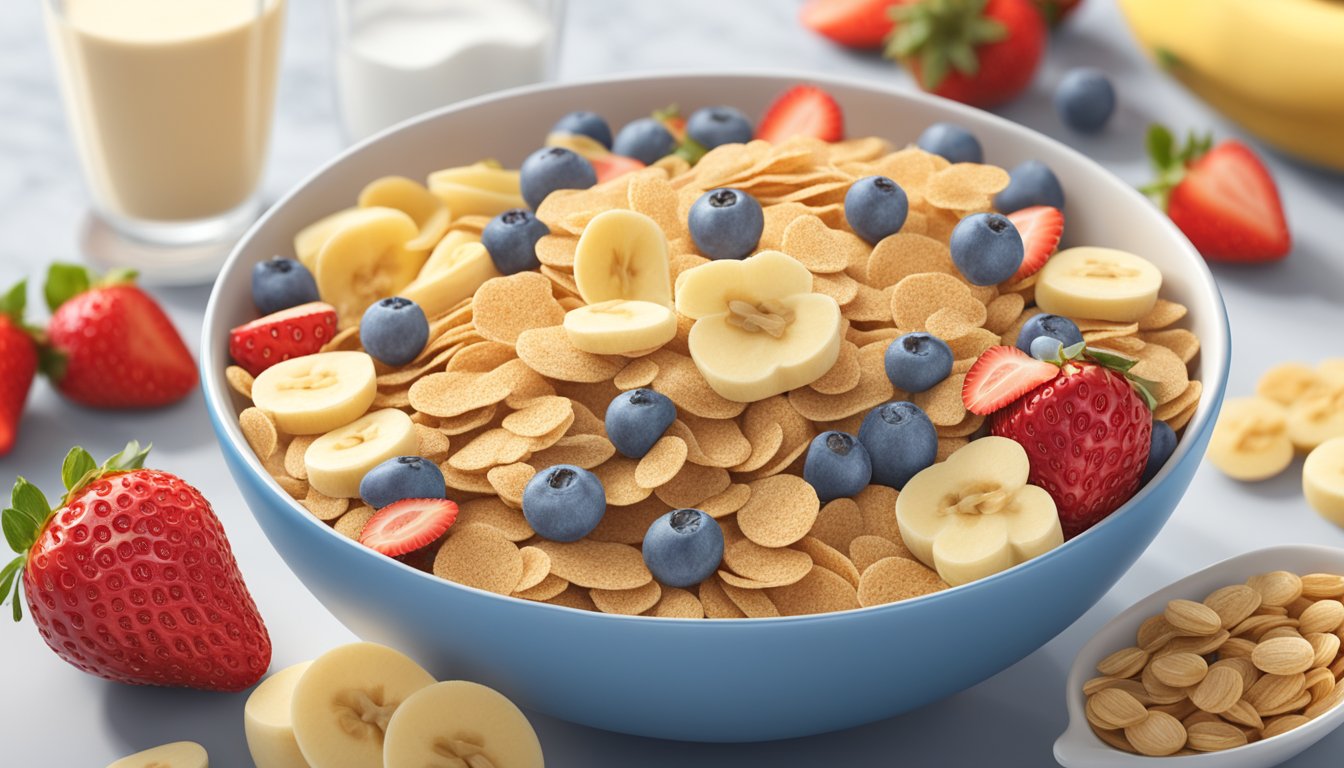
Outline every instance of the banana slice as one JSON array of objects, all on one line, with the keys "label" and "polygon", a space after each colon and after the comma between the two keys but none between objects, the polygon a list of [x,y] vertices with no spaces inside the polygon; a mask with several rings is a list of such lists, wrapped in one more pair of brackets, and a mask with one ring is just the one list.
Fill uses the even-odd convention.
[{"label": "banana slice", "polygon": [[294,358],[274,365],[262,372],[253,382],[252,397],[255,406],[272,414],[279,430],[292,435],[320,434],[352,422],[367,411],[376,396],[376,374],[372,358],[363,352],[347,351],[333,351]]},{"label": "banana slice", "polygon": [[896,501],[896,516],[902,537],[911,552],[953,586],[964,584],[999,572],[1051,550],[1064,541],[1055,503],[1047,491],[1027,483],[1030,467],[1026,452],[1015,440],[991,435],[974,441],[953,453],[947,460],[919,472],[905,486]]},{"label": "banana slice", "polygon": [[419,237],[420,229],[412,218],[399,210],[381,207],[363,208],[353,214],[334,231],[320,249],[317,257],[315,275],[320,295],[338,310],[338,325],[342,328],[356,326],[368,306],[384,298],[395,295],[415,279],[427,258],[427,252],[408,250],[405,245]]},{"label": "banana slice", "polygon": [[[291,714],[294,735],[304,758],[313,768],[383,768],[384,733],[397,708],[413,693],[434,684],[433,677],[408,657],[390,648],[373,643],[361,642],[338,647],[315,659],[294,687],[291,702]],[[406,763],[388,763],[392,765],[411,767]]]},{"label": "banana slice", "polygon": [[1285,406],[1289,406],[1302,397],[1323,387],[1325,375],[1303,364],[1289,362],[1272,367],[1263,374],[1257,384],[1256,391],[1257,396],[1275,401]]},{"label": "banana slice", "polygon": [[704,378],[719,396],[738,402],[754,402],[812,383],[829,371],[839,357],[844,325],[839,306],[832,297],[812,292],[812,275],[800,262],[778,251],[763,251],[744,260],[720,260],[692,268],[682,274],[677,295],[677,312],[695,320],[688,337],[689,353]]},{"label": "banana slice", "polygon": [[383,756],[384,765],[391,766],[459,766],[463,768],[544,768],[543,754],[536,733],[523,713],[507,698],[490,688],[466,681],[446,681],[423,688],[410,695],[394,713],[387,727]]},{"label": "banana slice", "polygon": [[574,276],[580,295],[587,304],[595,304],[616,299],[646,301],[672,307],[671,281],[666,237],[655,221],[646,215],[627,210],[613,209],[597,215],[586,226],[576,246],[574,262]]},{"label": "banana slice", "polygon": [[346,224],[358,217],[362,209],[357,206],[336,212],[325,217],[299,231],[294,240],[295,257],[311,271],[315,273],[318,254],[332,234]]},{"label": "banana slice", "polygon": [[[495,277],[502,277],[485,247],[478,241],[464,241],[454,247],[451,253],[440,257],[431,272],[428,264],[417,279],[400,291],[398,295],[416,302],[430,318],[449,309],[464,299],[471,297],[482,284]],[[450,242],[456,232],[445,237],[441,244]],[[435,256],[441,252],[436,248]]]},{"label": "banana slice", "polygon": [[369,413],[350,424],[330,431],[313,441],[303,455],[311,487],[326,496],[342,498],[355,498],[359,496],[360,481],[369,470],[386,460],[399,456],[417,454],[419,442],[413,423],[407,414],[397,409],[389,408]]},{"label": "banana slice", "polygon": [[1210,439],[1207,457],[1217,468],[1234,479],[1246,481],[1264,480],[1281,472],[1293,461],[1294,449],[1288,433],[1287,410],[1277,402],[1259,397],[1229,399],[1225,401]]},{"label": "banana slice", "polygon": [[404,244],[406,249],[412,251],[428,251],[438,243],[448,229],[450,218],[450,210],[442,200],[416,181],[401,176],[387,176],[375,180],[364,187],[358,198],[358,204],[361,208],[384,207],[398,210],[408,215],[420,229],[417,236]]},{"label": "banana slice", "polygon": [[429,190],[444,202],[454,218],[473,215],[492,217],[511,209],[527,207],[520,190],[520,175],[518,171],[503,169],[496,163],[487,161],[468,166],[446,169],[432,173],[428,179]]},{"label": "banana slice", "polygon": [[1148,313],[1154,306],[1162,283],[1162,273],[1147,260],[1130,253],[1114,249],[1091,247],[1076,247],[1057,252],[1041,269],[1036,287],[1036,302],[1044,312],[1066,316],[1128,323],[1136,321]]},{"label": "banana slice", "polygon": [[1322,443],[1309,454],[1303,466],[1303,490],[1308,502],[1321,516],[1339,526],[1344,527],[1344,437],[1337,437]]},{"label": "banana slice", "polygon": [[565,315],[563,324],[569,340],[577,349],[594,354],[618,355],[659,348],[673,339],[677,330],[677,321],[674,312],[663,305],[644,301],[612,300],[573,309]]},{"label": "banana slice", "polygon": [[208,757],[205,749],[199,744],[187,741],[182,741],[163,745],[122,758],[112,763],[108,768],[208,768]]},{"label": "banana slice", "polygon": [[256,768],[310,768],[303,756],[293,733],[292,708],[292,696],[295,687],[312,662],[304,661],[273,674],[256,687],[246,701],[244,712],[245,735],[249,750]]},{"label": "banana slice", "polygon": [[1336,437],[1344,436],[1344,384],[1322,381],[1321,386],[1307,392],[1294,401],[1288,408],[1287,421],[1288,437],[1299,451],[1310,451],[1326,441]]},{"label": "banana slice", "polygon": [[479,233],[463,229],[457,229],[449,232],[442,238],[432,251],[417,277],[418,281],[442,271],[456,262],[454,254],[458,247],[467,243],[480,242],[480,237]]}]

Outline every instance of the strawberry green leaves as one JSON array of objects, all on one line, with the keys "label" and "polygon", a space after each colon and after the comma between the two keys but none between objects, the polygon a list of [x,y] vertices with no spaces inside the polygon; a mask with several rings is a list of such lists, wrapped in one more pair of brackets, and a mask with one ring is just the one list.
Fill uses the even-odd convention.
[{"label": "strawberry green leaves", "polygon": [[926,2],[896,5],[889,10],[897,25],[887,44],[885,54],[888,58],[903,59],[919,56],[921,83],[926,90],[934,90],[952,69],[970,77],[978,72],[979,64],[976,47],[1000,41],[1008,37],[1008,29],[1001,21],[983,15],[988,0],[930,0]]},{"label": "strawberry green leaves", "polygon": [[1151,163],[1158,176],[1155,181],[1139,189],[1165,211],[1171,190],[1184,179],[1187,165],[1205,154],[1213,147],[1212,133],[1200,135],[1192,131],[1188,135],[1185,145],[1178,147],[1171,131],[1161,124],[1153,124],[1149,128],[1146,138],[1146,145]]},{"label": "strawberry green leaves", "polygon": [[133,282],[137,274],[134,270],[122,269],[113,270],[100,279],[85,267],[81,265],[57,262],[50,266],[44,288],[44,296],[50,310],[54,312],[64,303],[96,286],[111,285]]}]

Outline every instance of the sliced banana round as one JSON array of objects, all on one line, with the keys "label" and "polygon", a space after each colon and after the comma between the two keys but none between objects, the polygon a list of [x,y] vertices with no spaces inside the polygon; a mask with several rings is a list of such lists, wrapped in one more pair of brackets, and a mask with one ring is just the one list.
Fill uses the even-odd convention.
[{"label": "sliced banana round", "polygon": [[645,301],[672,307],[672,290],[666,237],[654,219],[635,211],[612,209],[597,215],[586,226],[576,246],[574,262],[574,276],[580,295],[587,304],[595,304],[616,299]]},{"label": "sliced banana round", "polygon": [[386,766],[466,766],[470,768],[543,768],[544,762],[541,746],[534,730],[525,716],[509,699],[488,687],[465,681],[446,681],[420,689],[407,698],[393,715],[387,729],[383,758]]},{"label": "sliced banana round", "polygon": [[286,668],[269,676],[249,695],[244,708],[245,735],[249,750],[256,768],[309,768],[299,748],[293,732],[292,709],[292,695],[297,684],[312,662],[306,661]]},{"label": "sliced banana round", "polygon": [[1288,407],[1287,420],[1288,437],[1299,451],[1310,451],[1330,439],[1344,435],[1344,384],[1323,381],[1322,385],[1300,396]]},{"label": "sliced banana round", "polygon": [[1289,406],[1305,395],[1322,388],[1325,379],[1321,373],[1303,364],[1290,362],[1277,365],[1267,370],[1259,379],[1255,395],[1275,401],[1285,406]]},{"label": "sliced banana round", "polygon": [[405,245],[420,236],[420,229],[412,218],[400,210],[382,207],[369,207],[354,212],[329,236],[317,255],[315,276],[320,295],[337,309],[339,328],[356,326],[364,311],[376,301],[395,295],[415,279],[428,256],[427,250],[410,250]]},{"label": "sliced banana round", "polygon": [[[480,286],[490,279],[504,276],[497,269],[486,248],[478,241],[462,241],[453,247],[452,251],[440,258],[431,272],[429,263],[417,279],[397,294],[417,303],[429,318],[441,314],[465,299],[470,298]],[[445,237],[441,244],[447,243],[458,233],[454,232]],[[432,259],[440,254],[437,248]]]},{"label": "sliced banana round", "polygon": [[187,740],[163,745],[139,752],[115,761],[107,768],[208,768],[208,756],[205,749],[199,744]]},{"label": "sliced banana round", "polygon": [[411,179],[399,176],[387,176],[375,180],[364,187],[358,198],[360,208],[381,207],[392,208],[407,214],[419,228],[417,236],[404,244],[407,249],[413,251],[428,251],[438,243],[448,229],[450,218],[449,209],[440,198],[430,192],[426,187]]},{"label": "sliced banana round", "polygon": [[428,178],[430,191],[440,198],[447,206],[453,217],[475,215],[492,217],[511,209],[527,207],[520,191],[520,173],[516,170],[503,169],[494,161],[484,161],[472,165],[446,169],[432,173]]},{"label": "sliced banana round", "polygon": [[1278,474],[1288,467],[1294,457],[1294,449],[1288,433],[1287,410],[1277,402],[1260,397],[1231,398],[1225,401],[1210,439],[1207,458],[1219,469],[1232,478],[1247,481],[1263,480]]},{"label": "sliced banana round", "polygon": [[[291,702],[291,717],[294,735],[304,758],[314,768],[382,768],[385,733],[396,710],[413,693],[434,684],[434,678],[411,659],[392,649],[375,643],[361,642],[335,648],[313,661],[294,687]],[[405,763],[387,763],[391,765],[412,765]]]},{"label": "sliced banana round", "polygon": [[311,271],[315,272],[318,254],[332,234],[346,224],[358,217],[361,211],[360,207],[351,207],[329,215],[309,225],[298,232],[294,239],[294,247],[297,259]]},{"label": "sliced banana round", "polygon": [[1064,541],[1055,503],[1047,491],[1027,483],[1030,466],[1025,450],[1016,442],[1007,438],[992,436],[973,441],[952,454],[947,460],[919,472],[906,485],[896,502],[896,516],[902,537],[913,554],[937,573],[953,587],[983,578],[1049,551]]},{"label": "sliced banana round", "polygon": [[401,410],[388,408],[369,413],[353,422],[326,433],[312,442],[303,455],[309,482],[313,489],[327,496],[342,498],[358,498],[360,482],[368,472],[383,461],[403,455],[415,455],[420,444],[411,418]]},{"label": "sliced banana round", "polygon": [[252,397],[255,406],[273,415],[277,426],[281,431],[293,435],[321,434],[354,421],[366,412],[376,396],[376,373],[372,359],[367,353],[352,351],[334,351],[294,358],[276,364],[262,372],[253,382]]},{"label": "sliced banana round", "polygon": [[1309,454],[1303,466],[1303,489],[1307,501],[1321,516],[1337,525],[1344,527],[1344,437],[1337,437],[1322,443]]},{"label": "sliced banana round", "polygon": [[417,282],[449,267],[459,260],[455,253],[458,247],[467,243],[480,242],[480,234],[469,230],[457,229],[447,233],[434,248],[417,277]]},{"label": "sliced banana round", "polygon": [[622,300],[618,299],[576,308],[565,314],[563,325],[570,342],[579,350],[595,354],[617,355],[659,348],[673,339],[677,330],[676,315],[666,306],[650,302]]},{"label": "sliced banana round", "polygon": [[1036,287],[1036,302],[1044,312],[1066,316],[1126,323],[1137,321],[1154,308],[1162,282],[1162,273],[1147,260],[1125,251],[1094,247],[1075,247],[1058,252],[1048,260],[1040,272]]}]

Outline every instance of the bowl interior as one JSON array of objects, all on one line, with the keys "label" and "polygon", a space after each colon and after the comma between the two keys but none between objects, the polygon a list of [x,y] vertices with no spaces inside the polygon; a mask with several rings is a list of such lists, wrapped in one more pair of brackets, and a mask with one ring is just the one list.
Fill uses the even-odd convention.
[{"label": "bowl interior", "polygon": [[[1068,677],[1066,696],[1069,714],[1069,727],[1056,744],[1056,757],[1068,767],[1121,768],[1149,763],[1150,759],[1128,754],[1107,746],[1090,731],[1084,711],[1083,683],[1096,676],[1095,666],[1109,654],[1133,644],[1140,625],[1150,616],[1161,613],[1168,601],[1179,598],[1199,601],[1212,591],[1228,585],[1243,583],[1253,575],[1276,570],[1286,570],[1300,575],[1319,572],[1344,574],[1344,549],[1300,545],[1268,548],[1240,555],[1209,566],[1140,600],[1103,626],[1079,651]],[[1344,722],[1344,707],[1337,707],[1292,731],[1228,751],[1163,759],[1179,766],[1201,766],[1214,765],[1235,768],[1276,765],[1314,743]]]}]

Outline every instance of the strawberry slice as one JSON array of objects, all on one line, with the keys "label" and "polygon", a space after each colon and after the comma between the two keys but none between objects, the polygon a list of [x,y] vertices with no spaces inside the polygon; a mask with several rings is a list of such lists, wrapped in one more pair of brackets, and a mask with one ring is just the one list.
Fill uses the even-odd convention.
[{"label": "strawberry slice", "polygon": [[1275,261],[1283,258],[1291,249],[1291,237],[1275,183],[1267,168],[1250,148],[1231,139],[1213,146],[1211,137],[1192,136],[1183,147],[1177,148],[1170,131],[1156,124],[1149,131],[1148,148],[1159,179],[1142,189],[1158,203],[1207,260],[1247,263]]},{"label": "strawberry slice", "polygon": [[797,85],[780,95],[767,110],[756,131],[756,138],[775,143],[780,143],[794,136],[808,136],[830,142],[842,140],[844,133],[844,124],[842,111],[832,96],[819,87],[808,85]]},{"label": "strawberry slice", "polygon": [[1010,404],[1037,387],[1058,377],[1061,370],[1058,366],[1035,359],[1015,347],[1007,346],[995,346],[983,353],[968,371],[963,385],[962,398],[967,411],[979,415],[988,415]]},{"label": "strawberry slice", "polygon": [[643,163],[636,159],[612,153],[608,153],[588,158],[597,174],[597,183],[608,181],[645,167]]},{"label": "strawberry slice", "polygon": [[381,509],[370,518],[360,533],[359,540],[362,544],[383,554],[394,557],[406,554],[425,547],[441,536],[453,525],[458,515],[458,507],[454,502],[443,499],[403,499]]},{"label": "strawberry slice", "polygon": [[893,21],[887,10],[897,4],[902,0],[810,0],[801,9],[799,18],[802,24],[838,44],[859,49],[874,49],[880,47],[893,27]]},{"label": "strawberry slice", "polygon": [[1034,274],[1042,268],[1051,255],[1056,251],[1062,235],[1064,224],[1063,214],[1058,209],[1047,206],[1032,206],[1006,215],[1017,229],[1023,241],[1025,254],[1022,264],[1010,281],[1015,282]]},{"label": "strawberry slice", "polygon": [[268,315],[233,329],[230,333],[229,349],[231,357],[254,377],[275,364],[291,358],[314,354],[336,334],[337,314],[334,306],[321,302],[311,302]]}]

